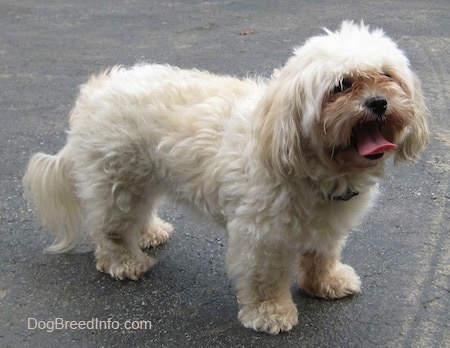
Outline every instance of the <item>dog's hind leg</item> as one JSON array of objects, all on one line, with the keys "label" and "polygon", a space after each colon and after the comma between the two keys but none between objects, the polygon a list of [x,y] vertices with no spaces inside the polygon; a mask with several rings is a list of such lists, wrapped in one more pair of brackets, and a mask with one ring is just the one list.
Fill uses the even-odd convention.
[{"label": "dog's hind leg", "polygon": [[144,249],[157,246],[165,243],[169,238],[170,234],[173,230],[173,226],[170,224],[162,220],[157,216],[155,212],[152,212],[149,219],[140,232],[140,248]]},{"label": "dog's hind leg", "polygon": [[[120,279],[128,278],[134,280],[139,279],[156,261],[141,250],[140,245],[140,234],[143,227],[146,223],[145,219],[146,215],[142,203],[137,202],[132,205],[129,211],[124,211],[120,209],[109,206],[100,215],[98,210],[90,216],[90,222],[91,233],[96,247],[95,254],[97,262],[97,270],[108,273],[113,277]],[[132,200],[139,200],[136,196]],[[93,219],[99,219],[94,222]]]},{"label": "dog's hind leg", "polygon": [[89,232],[95,244],[95,254],[97,262],[97,269],[119,279],[129,278],[135,280],[139,279],[156,261],[141,250],[140,243],[142,229],[149,225],[148,215],[155,207],[156,201],[159,196],[157,190],[153,189],[149,183],[149,178],[143,175],[138,175],[135,167],[130,165],[121,167],[119,171],[108,168],[102,171],[98,170],[92,172],[92,176],[84,172],[83,176],[78,172],[78,181],[86,218],[86,228]]}]

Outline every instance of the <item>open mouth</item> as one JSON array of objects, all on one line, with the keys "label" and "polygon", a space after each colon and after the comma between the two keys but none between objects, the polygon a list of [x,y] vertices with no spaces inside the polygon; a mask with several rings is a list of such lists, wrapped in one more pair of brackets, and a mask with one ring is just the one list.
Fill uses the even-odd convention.
[{"label": "open mouth", "polygon": [[362,156],[370,160],[375,160],[383,157],[384,153],[389,150],[396,148],[398,146],[385,139],[380,130],[380,125],[378,121],[370,121],[368,122],[360,123],[354,127],[352,135],[352,139],[360,156]]}]

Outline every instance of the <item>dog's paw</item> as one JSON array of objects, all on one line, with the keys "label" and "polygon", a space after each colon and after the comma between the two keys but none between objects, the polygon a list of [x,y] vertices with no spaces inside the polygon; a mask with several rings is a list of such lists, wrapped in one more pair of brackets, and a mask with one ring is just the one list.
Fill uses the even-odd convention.
[{"label": "dog's paw", "polygon": [[298,316],[297,309],[293,302],[283,303],[272,301],[265,301],[253,306],[245,305],[239,310],[238,318],[244,327],[259,331],[263,331],[272,334],[277,334],[281,331],[290,331],[298,322]]},{"label": "dog's paw", "polygon": [[318,277],[313,279],[309,278],[304,272],[300,271],[298,277],[298,284],[301,289],[310,296],[331,299],[335,299],[357,294],[360,293],[361,281],[359,277],[351,266],[344,264],[339,264],[334,270],[321,277]]},{"label": "dog's paw", "polygon": [[98,259],[96,266],[97,270],[105,273],[109,273],[112,277],[117,279],[122,280],[127,278],[135,281],[142,277],[147,270],[157,262],[155,259],[147,255],[145,255],[138,259],[130,259],[126,260],[121,263],[117,263],[111,264],[110,261],[103,258]]},{"label": "dog's paw", "polygon": [[155,247],[165,243],[169,239],[170,235],[173,230],[173,226],[170,224],[162,220],[157,217],[155,217],[152,222],[150,226],[146,227],[141,233],[140,240],[139,244],[142,249],[146,249],[151,247]]}]

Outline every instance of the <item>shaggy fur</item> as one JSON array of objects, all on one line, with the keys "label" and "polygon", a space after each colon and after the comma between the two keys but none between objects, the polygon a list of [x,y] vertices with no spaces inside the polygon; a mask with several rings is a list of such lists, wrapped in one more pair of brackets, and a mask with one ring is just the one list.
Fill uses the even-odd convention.
[{"label": "shaggy fur", "polygon": [[[351,266],[340,263],[340,253],[348,232],[359,224],[377,196],[377,184],[382,177],[387,159],[414,160],[428,141],[425,107],[419,82],[411,70],[407,58],[381,30],[371,30],[362,23],[344,22],[340,30],[312,38],[295,51],[284,67],[275,71],[271,79],[243,79],[162,65],[140,65],[130,68],[115,67],[91,79],[82,88],[71,115],[67,144],[57,155],[36,154],[31,160],[23,180],[26,193],[39,212],[43,225],[55,232],[56,241],[48,250],[58,252],[71,250],[87,238],[94,242],[97,269],[116,278],[139,279],[155,261],[140,249],[159,245],[167,240],[173,227],[156,216],[158,202],[165,196],[195,205],[202,213],[214,219],[228,231],[229,237],[226,265],[228,274],[235,284],[240,307],[238,318],[245,327],[274,334],[291,329],[298,321],[290,290],[292,264],[298,260],[298,286],[309,295],[331,299],[359,293],[361,281]],[[375,120],[383,137],[397,146],[374,157],[359,155],[355,143],[355,128]],[[376,109],[368,101],[375,97],[387,102]]]}]

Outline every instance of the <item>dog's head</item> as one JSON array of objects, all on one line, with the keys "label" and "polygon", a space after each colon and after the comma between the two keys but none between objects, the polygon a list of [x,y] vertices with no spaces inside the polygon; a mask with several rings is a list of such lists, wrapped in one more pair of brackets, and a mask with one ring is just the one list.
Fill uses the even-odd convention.
[{"label": "dog's head", "polygon": [[414,160],[428,142],[427,113],[418,79],[410,69],[409,61],[395,43],[379,29],[371,31],[363,23],[357,25],[345,20],[337,33],[326,30],[326,35],[311,38],[301,47],[294,50],[294,54],[283,68],[275,72],[266,94],[259,104],[255,126],[260,154],[269,166],[284,177],[301,176],[317,176],[322,171],[349,172],[381,165],[392,155],[398,160]]}]

